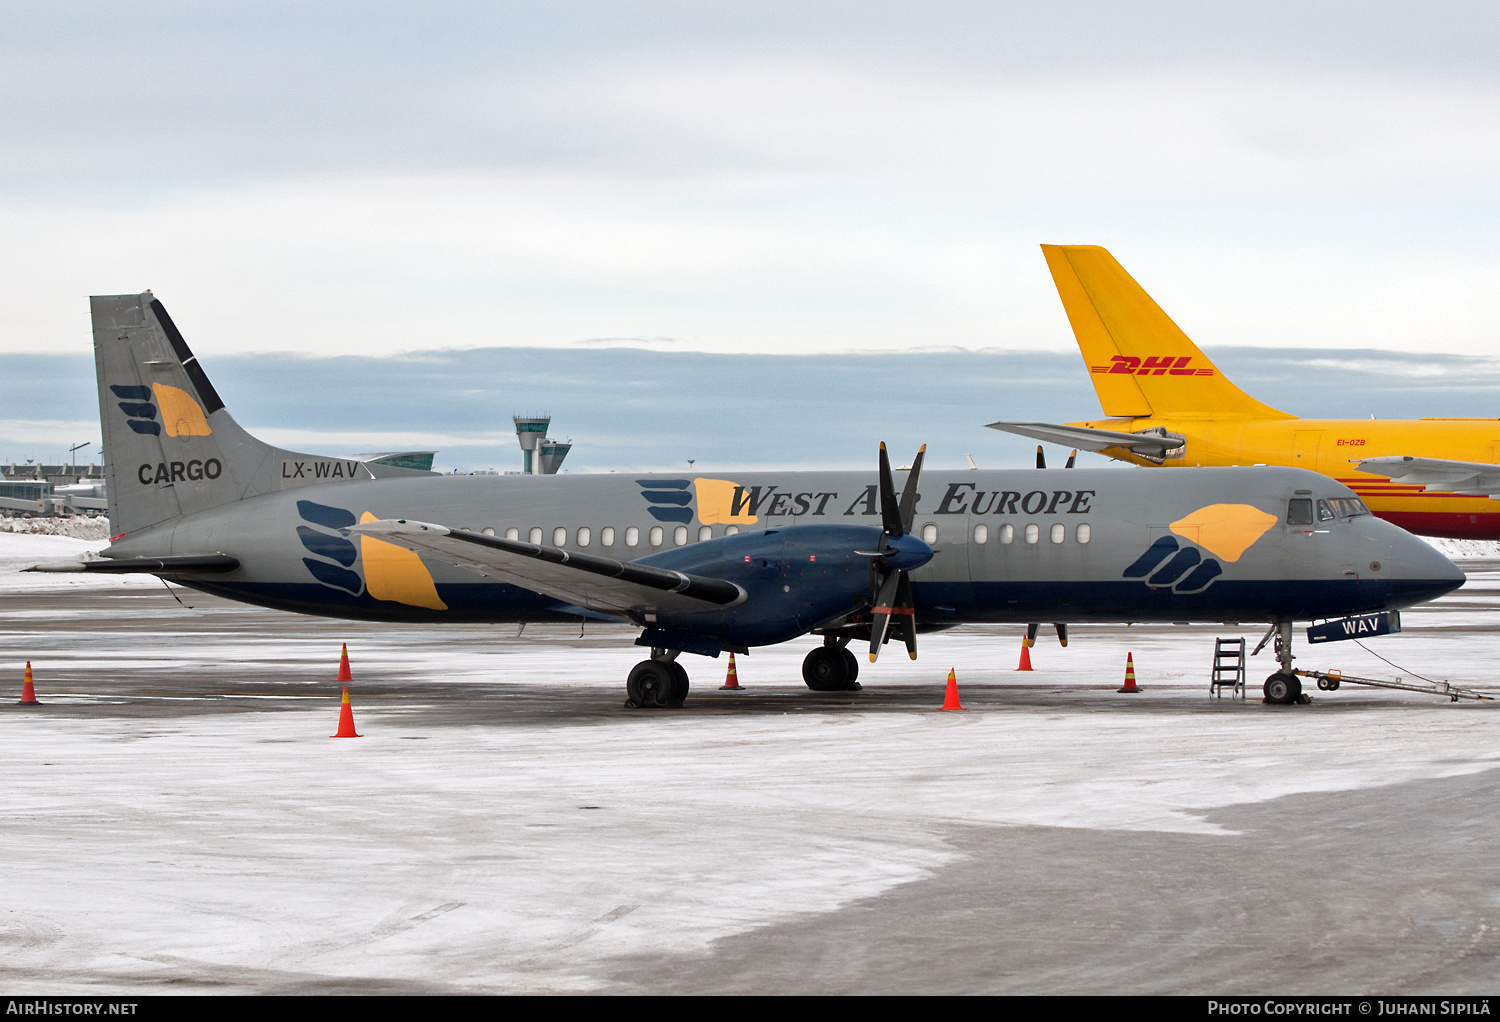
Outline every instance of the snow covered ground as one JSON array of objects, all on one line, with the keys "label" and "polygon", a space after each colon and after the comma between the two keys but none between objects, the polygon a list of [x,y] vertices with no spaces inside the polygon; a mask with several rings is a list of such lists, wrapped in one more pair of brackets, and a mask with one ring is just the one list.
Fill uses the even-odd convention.
[{"label": "snow covered ground", "polygon": [[[322,621],[240,607],[184,591],[180,606],[159,580],[18,575],[21,564],[83,553],[102,544],[64,537],[0,534],[0,678],[18,690],[21,661],[33,660],[43,708],[0,707],[0,846],[9,880],[0,896],[0,972],[15,992],[368,989],[506,991],[606,989],[609,971],[634,954],[709,954],[716,940],[789,920],[831,914],[941,871],[963,853],[949,840],[954,828],[1023,826],[1192,835],[1233,842],[1238,834],[1204,818],[1217,807],[1479,774],[1500,764],[1495,704],[1452,704],[1405,693],[1343,689],[1296,708],[1206,698],[1213,635],[1258,631],[1204,627],[1080,627],[1067,650],[1043,634],[1032,674],[1016,673],[1016,629],[964,629],[923,637],[919,661],[891,655],[862,671],[863,693],[823,697],[806,692],[797,672],[806,642],[738,658],[743,695],[719,692],[724,662],[692,658],[694,692],[683,712],[624,712],[623,675],[640,656],[628,632],[463,627],[425,630]],[[1405,669],[1493,690],[1500,577],[1486,570],[1451,598],[1407,614],[1403,634],[1366,643]],[[338,709],[333,673],[342,641],[350,644],[359,740],[330,741]],[[1299,649],[1302,663],[1389,678],[1395,671],[1351,643]],[[966,712],[938,712],[948,668],[957,670]],[[1128,649],[1145,693],[1116,695]],[[1271,665],[1263,653],[1251,675],[1253,697]]]}]

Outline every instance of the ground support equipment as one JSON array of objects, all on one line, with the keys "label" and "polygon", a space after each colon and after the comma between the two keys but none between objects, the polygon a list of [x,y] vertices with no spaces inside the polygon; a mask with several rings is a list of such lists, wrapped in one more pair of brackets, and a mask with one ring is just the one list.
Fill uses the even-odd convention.
[{"label": "ground support equipment", "polygon": [[1415,692],[1446,697],[1453,702],[1465,699],[1492,701],[1495,697],[1472,690],[1451,685],[1447,682],[1413,683],[1362,678],[1344,675],[1340,672],[1325,672],[1297,669],[1293,673],[1316,680],[1318,688],[1325,691],[1336,691],[1342,683]]}]

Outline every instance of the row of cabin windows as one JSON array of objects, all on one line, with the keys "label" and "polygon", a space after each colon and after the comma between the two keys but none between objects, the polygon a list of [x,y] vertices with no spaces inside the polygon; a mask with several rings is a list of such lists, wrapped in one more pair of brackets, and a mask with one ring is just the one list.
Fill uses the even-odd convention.
[{"label": "row of cabin windows", "polygon": [[[995,531],[995,538],[999,544],[1008,545],[1014,542],[1016,535],[1016,528],[1008,523],[999,526]],[[1068,530],[1065,523],[1052,523],[1048,531],[1048,538],[1052,544],[1062,544],[1066,541]],[[1039,543],[1041,538],[1041,526],[1035,523],[1027,523],[1021,532],[1025,543],[1034,545]],[[973,542],[978,545],[988,544],[992,530],[988,524],[977,524],[973,530]],[[1075,541],[1080,544],[1088,544],[1091,540],[1091,526],[1087,523],[1079,523],[1074,530]],[[936,537],[936,526],[929,526],[933,531],[935,541]]]},{"label": "row of cabin windows", "polygon": [[[594,531],[589,527],[579,527],[574,534],[575,544],[580,547],[590,547],[595,541]],[[663,526],[654,526],[647,529],[646,538],[651,547],[660,547],[667,541]],[[613,527],[604,527],[598,531],[598,544],[602,547],[614,547],[617,541],[617,530]],[[642,536],[639,527],[631,526],[622,530],[624,546],[632,548],[639,546]],[[550,531],[551,546],[561,547],[568,545],[568,528],[556,527]],[[674,545],[683,546],[689,542],[689,530],[685,525],[673,528],[671,538]],[[531,527],[525,540],[541,546],[547,533],[540,527]],[[701,542],[714,539],[712,526],[703,525],[697,531],[697,540]],[[518,541],[521,537],[519,528],[511,527],[504,531],[504,538]],[[726,536],[739,534],[739,526],[730,525],[723,530]],[[483,535],[496,536],[496,531],[491,526],[480,530]]]},{"label": "row of cabin windows", "polygon": [[[998,543],[1007,545],[1015,541],[1016,527],[1007,523],[995,530]],[[667,538],[662,526],[652,526],[647,532],[647,541],[652,548],[661,547]],[[633,525],[623,530],[623,544],[631,549],[640,545],[641,530]],[[574,534],[576,546],[589,548],[594,540],[593,529],[581,526]],[[1039,524],[1031,523],[1024,526],[1022,534],[1027,545],[1040,543],[1041,530]],[[617,530],[611,526],[599,530],[598,540],[601,547],[613,547],[617,540]],[[1062,522],[1050,525],[1049,538],[1052,544],[1061,544],[1066,541],[1067,528]],[[989,524],[978,524],[973,529],[973,542],[982,545],[989,543],[991,531]],[[561,547],[568,545],[568,531],[564,526],[551,529],[551,546]],[[1075,542],[1086,545],[1091,539],[1091,526],[1087,523],[1079,523],[1074,530]],[[685,546],[689,540],[689,528],[679,525],[672,530],[672,543],[677,546]],[[939,532],[937,524],[930,523],[923,526],[921,534],[925,543],[932,544],[938,542]],[[541,527],[531,527],[527,535],[527,541],[540,546],[544,541],[545,533]],[[712,526],[703,525],[697,531],[697,542],[714,539]],[[504,539],[520,540],[520,530],[514,526],[505,530]],[[730,525],[725,528],[725,537],[740,533],[739,526]],[[495,528],[487,527],[480,530],[484,535],[496,536]]]}]

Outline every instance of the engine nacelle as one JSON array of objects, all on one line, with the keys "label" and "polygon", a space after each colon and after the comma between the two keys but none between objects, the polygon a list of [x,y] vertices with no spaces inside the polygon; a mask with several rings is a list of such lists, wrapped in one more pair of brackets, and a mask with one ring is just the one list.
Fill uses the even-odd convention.
[{"label": "engine nacelle", "polygon": [[[685,614],[659,615],[656,621],[641,622],[648,627],[722,639],[723,645],[767,645],[786,641],[847,613],[870,598],[870,566],[883,538],[879,526],[821,524],[793,526],[729,536],[662,552],[640,559],[641,563],[734,582],[746,590],[747,598],[738,605]],[[932,557],[932,549],[915,536],[907,535],[888,542],[904,571],[919,566]]]}]

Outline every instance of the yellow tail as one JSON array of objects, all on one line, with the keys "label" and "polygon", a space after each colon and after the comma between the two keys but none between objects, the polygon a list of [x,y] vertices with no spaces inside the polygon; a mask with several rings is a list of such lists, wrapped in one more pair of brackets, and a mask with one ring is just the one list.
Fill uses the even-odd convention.
[{"label": "yellow tail", "polygon": [[1041,246],[1105,414],[1111,417],[1152,417],[1290,419],[1294,417],[1255,400],[1231,383],[1104,248],[1096,246]]}]

